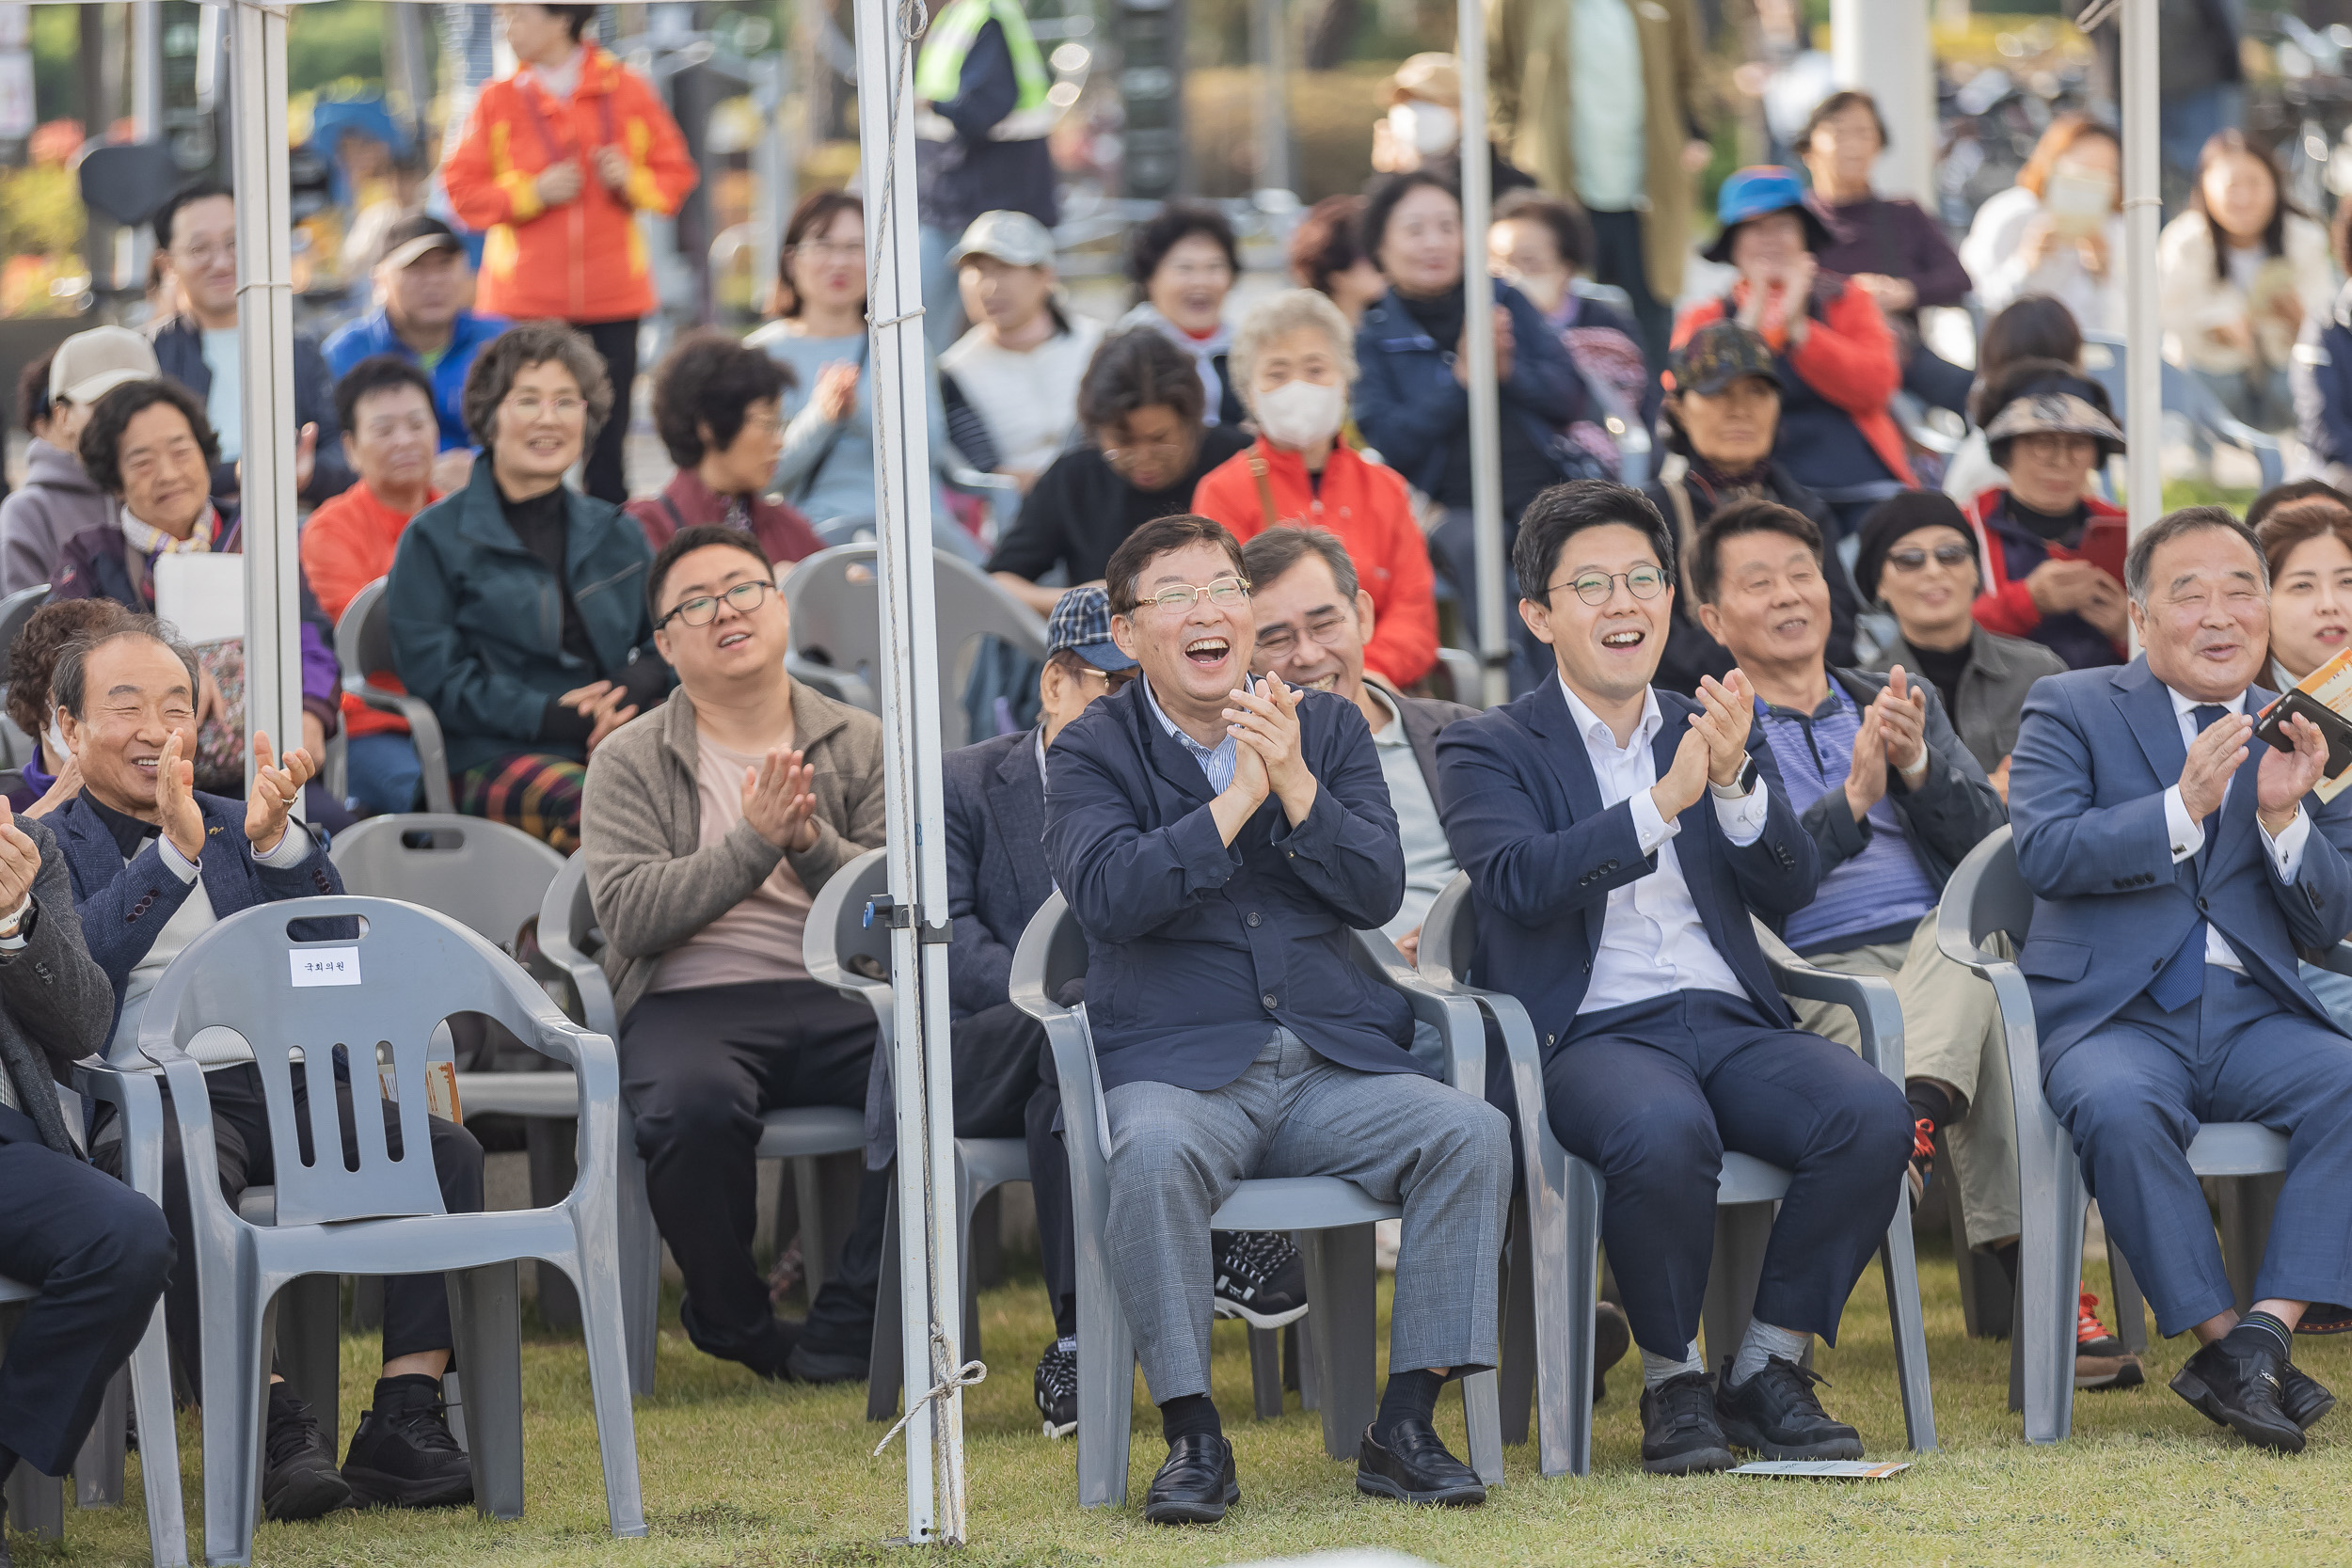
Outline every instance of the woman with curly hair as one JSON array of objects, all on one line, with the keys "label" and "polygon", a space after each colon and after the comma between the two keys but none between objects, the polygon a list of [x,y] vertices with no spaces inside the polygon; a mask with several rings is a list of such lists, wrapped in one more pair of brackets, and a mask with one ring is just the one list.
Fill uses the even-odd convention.
[{"label": "woman with curly hair", "polygon": [[685,528],[713,524],[755,536],[772,562],[794,563],[824,546],[804,515],[769,489],[787,428],[781,400],[796,380],[791,368],[725,333],[701,330],[681,339],[656,373],[653,406],[656,428],[677,471],[660,496],[637,498],[625,508],[656,551]]},{"label": "woman with curly hair", "polygon": [[652,553],[642,530],[614,506],[569,489],[564,480],[614,410],[614,392],[591,341],[560,323],[538,322],[514,326],[484,349],[468,375],[463,401],[467,423],[484,451],[468,485],[418,514],[402,536],[389,585],[393,663],[406,690],[432,705],[441,727],[459,810],[513,823],[567,853],[577,846],[580,794],[588,754],[612,732],[666,696],[674,677],[654,649],[644,582]]}]

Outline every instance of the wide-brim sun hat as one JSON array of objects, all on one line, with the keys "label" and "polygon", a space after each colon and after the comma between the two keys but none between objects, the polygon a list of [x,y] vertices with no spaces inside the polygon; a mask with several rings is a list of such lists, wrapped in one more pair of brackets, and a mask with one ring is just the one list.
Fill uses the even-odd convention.
[{"label": "wide-brim sun hat", "polygon": [[2019,436],[2030,435],[2075,435],[2089,436],[2097,442],[2101,460],[2125,452],[2125,436],[2113,419],[2091,399],[2083,384],[2057,381],[2029,388],[2004,404],[1984,428],[1988,450],[1997,463],[2006,464],[2008,444]]}]

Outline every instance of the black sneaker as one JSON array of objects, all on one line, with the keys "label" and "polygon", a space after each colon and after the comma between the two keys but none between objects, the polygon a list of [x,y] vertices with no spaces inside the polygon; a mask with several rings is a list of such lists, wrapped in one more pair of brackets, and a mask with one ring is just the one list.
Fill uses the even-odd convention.
[{"label": "black sneaker", "polygon": [[2334,1393],[2290,1362],[2281,1366],[2280,1375],[2281,1410],[2301,1430],[2307,1431],[2332,1409],[2337,1402]]},{"label": "black sneaker", "polygon": [[1034,1400],[1042,1418],[1044,1437],[1057,1439],[1074,1433],[1078,1420],[1077,1395],[1077,1354],[1074,1340],[1057,1340],[1046,1348],[1037,1366],[1034,1377]]},{"label": "black sneaker", "polygon": [[352,1505],[352,1490],[337,1467],[330,1449],[308,1405],[289,1392],[283,1383],[273,1383],[268,1396],[262,1492],[266,1517],[279,1521],[308,1520]]},{"label": "black sneaker", "polygon": [[1728,1442],[1769,1460],[1855,1460],[1865,1456],[1857,1430],[1828,1416],[1812,1391],[1815,1385],[1828,1386],[1826,1378],[1784,1357],[1773,1356],[1756,1374],[1736,1386],[1730,1381],[1728,1365],[1717,1391],[1717,1412]]},{"label": "black sneaker", "polygon": [[2281,1367],[2285,1364],[2267,1335],[2240,1328],[2201,1347],[2170,1380],[2170,1388],[2210,1418],[2233,1430],[2248,1443],[2287,1453],[2300,1452],[2305,1443],[2302,1428],[2283,1410]]},{"label": "black sneaker", "polygon": [[1685,1372],[1643,1392],[1639,1405],[1643,1427],[1642,1455],[1644,1470],[1653,1474],[1680,1475],[1725,1470],[1735,1463],[1717,1416],[1712,1383],[1703,1372]]},{"label": "black sneaker", "polygon": [[450,1431],[438,1380],[419,1375],[379,1379],[374,1389],[372,1407],[361,1415],[341,1472],[359,1505],[413,1508],[456,1507],[472,1502],[474,1493],[469,1461]]},{"label": "black sneaker", "polygon": [[1213,1305],[1216,1315],[1241,1318],[1254,1327],[1271,1329],[1288,1325],[1308,1313],[1303,1260],[1294,1243],[1283,1233],[1258,1231],[1213,1232],[1214,1290]]}]

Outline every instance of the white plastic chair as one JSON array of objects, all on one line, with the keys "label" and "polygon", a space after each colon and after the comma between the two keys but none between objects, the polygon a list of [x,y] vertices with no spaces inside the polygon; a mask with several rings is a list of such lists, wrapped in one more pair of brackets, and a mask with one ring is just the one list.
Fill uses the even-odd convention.
[{"label": "white plastic chair", "polygon": [[[1010,980],[1011,999],[1046,1027],[1064,1097],[1078,1268],[1079,1370],[1078,1482],[1080,1506],[1122,1505],[1126,1501],[1135,1364],[1134,1339],[1113,1282],[1107,1238],[1109,1186],[1102,1088],[1084,1007],[1064,1007],[1055,999],[1068,983],[1086,974],[1087,939],[1057,892],[1035,914],[1015,951]],[[1352,1462],[1375,1411],[1376,1312],[1374,1225],[1401,1215],[1401,1206],[1377,1201],[1354,1182],[1334,1176],[1246,1180],[1211,1217],[1211,1229],[1291,1231],[1304,1257],[1312,1328],[1307,1336],[1328,1457]],[[1364,969],[1403,995],[1416,1017],[1438,1029],[1447,1046],[1451,1085],[1476,1094],[1484,1082],[1484,1037],[1475,1007],[1425,983],[1378,932],[1354,932],[1354,957]],[[1488,1486],[1502,1481],[1502,1439],[1493,1370],[1461,1379],[1471,1467]]]},{"label": "white plastic chair", "polygon": [[[815,896],[804,927],[804,963],[813,978],[872,1008],[877,1022],[877,1048],[895,1085],[895,1019],[891,984],[847,967],[852,958],[865,958],[888,974],[890,942],[888,927],[870,920],[869,901],[888,892],[886,851],[876,847],[837,868]],[[970,1266],[972,1219],[982,1198],[1003,1183],[1029,1180],[1026,1143],[1023,1138],[954,1139],[953,1188],[962,1241],[964,1311],[962,1353],[967,1359],[980,1355],[976,1281]],[[885,1421],[895,1411],[903,1376],[899,1303],[898,1210],[894,1182],[885,1223],[869,1365],[867,1418]]]},{"label": "white plastic chair", "polygon": [[[843,675],[855,675],[879,692],[882,630],[876,545],[837,545],[804,559],[787,575],[780,588],[789,610],[791,649],[799,661],[819,663]],[[942,723],[946,747],[967,744],[969,725],[959,698],[964,689],[971,644],[987,636],[1000,639],[1034,661],[1045,657],[1045,622],[975,566],[943,550],[933,549]]]},{"label": "white plastic chair", "polygon": [[[1524,1157],[1524,1192],[1515,1197],[1503,1341],[1503,1390],[1512,1402],[1505,1434],[1525,1441],[1530,1381],[1535,1386],[1540,1469],[1545,1476],[1590,1474],[1594,1326],[1603,1179],[1597,1167],[1565,1152],[1552,1132],[1545,1103],[1541,1061],[1531,1019],[1518,998],[1463,983],[1476,949],[1475,915],[1468,873],[1458,873],[1428,912],[1417,954],[1422,979],[1458,998],[1475,999],[1504,1040]],[[1710,1361],[1727,1354],[1744,1338],[1776,1204],[1788,1188],[1790,1173],[1748,1155],[1725,1150],[1719,1178],[1716,1243],[1701,1322]],[[1912,1238],[1908,1188],[1903,1189],[1881,1250],[1908,1443],[1915,1451],[1932,1450],[1936,1438]],[[1861,1029],[1863,1057],[1899,1085],[1902,1081],[1901,1014],[1892,986],[1883,980],[1838,975],[1806,966],[1773,962],[1772,978],[1785,993],[1850,1006]]]},{"label": "white plastic chair", "polygon": [[[2029,932],[2035,896],[2018,870],[2011,830],[2006,826],[1984,840],[1955,869],[1938,908],[1938,942],[1943,954],[1993,985],[2005,1032],[2016,1119],[2022,1209],[2018,1300],[2012,1337],[2011,1409],[2023,1409],[2026,1441],[2044,1444],[2060,1442],[2071,1433],[2079,1287],[2088,1197],[2072,1136],[2058,1119],[2042,1090],[2038,1035],[2027,984],[2018,967],[1982,945],[1997,932],[2021,948]],[[2286,1170],[2288,1139],[2255,1123],[2203,1123],[2186,1152],[2191,1169],[2201,1178],[2266,1177]],[[2250,1306],[2251,1280],[2267,1236],[2266,1183],[2232,1180],[2225,1188],[2222,1238],[2225,1259],[2241,1311]],[[2122,1336],[2135,1352],[2146,1348],[2141,1297],[2111,1233],[2107,1243]],[[2344,962],[2339,946],[2330,968]]]},{"label": "white plastic chair", "polygon": [[344,689],[371,708],[405,719],[422,768],[421,784],[425,809],[436,814],[454,811],[444,738],[435,712],[424,699],[373,684],[374,674],[392,671],[387,578],[379,578],[361,589],[347,606],[336,627],[336,652],[341,665]]},{"label": "white plastic chair", "polygon": [[[622,1104],[617,1168],[619,1265],[630,1386],[637,1395],[650,1395],[654,1387],[659,1322],[662,1243],[648,1200],[644,1165],[626,1102]],[[821,1287],[828,1232],[817,1162],[828,1156],[859,1153],[864,1146],[864,1115],[841,1106],[771,1111],[766,1115],[756,1158],[793,1161],[810,1294]],[[595,956],[604,946],[585,881],[585,859],[575,855],[548,887],[542,904],[539,933],[542,954],[566,971],[579,996],[583,1022],[590,1029],[617,1041],[619,1025],[609,983]],[[535,1086],[550,1075],[485,1074],[460,1077],[461,1102],[470,1081],[514,1079]],[[844,1215],[834,1228],[847,1229]]]},{"label": "white plastic chair", "polygon": [[[373,898],[316,897],[246,910],[201,933],[164,973],[145,1009],[136,1053],[167,1076],[180,1132],[195,1231],[192,1259],[206,1306],[200,1331],[207,1562],[248,1562],[257,1516],[268,1345],[278,1291],[306,1275],[443,1273],[450,1287],[477,1509],[489,1517],[519,1518],[523,1509],[518,1259],[542,1258],[568,1274],[580,1300],[611,1529],[617,1537],[644,1536],[623,1335],[613,1199],[621,1104],[612,1041],[567,1021],[511,958],[453,919],[414,906]],[[446,1214],[431,1161],[424,1080],[429,1037],[449,1014],[462,1009],[489,1015],[534,1048],[570,1065],[576,1079],[580,1180],[563,1201],[547,1209]],[[255,1225],[230,1210],[218,1189],[213,1120],[200,1069],[185,1050],[210,1029],[229,1029],[252,1048],[278,1159],[272,1225]],[[315,1162],[303,1165],[291,1082],[295,1065],[307,1067]],[[348,1064],[355,1138],[345,1147],[329,1073],[337,1052]],[[378,1065],[393,1069],[403,1158],[389,1157]],[[357,916],[358,936],[297,942],[291,928]]]}]

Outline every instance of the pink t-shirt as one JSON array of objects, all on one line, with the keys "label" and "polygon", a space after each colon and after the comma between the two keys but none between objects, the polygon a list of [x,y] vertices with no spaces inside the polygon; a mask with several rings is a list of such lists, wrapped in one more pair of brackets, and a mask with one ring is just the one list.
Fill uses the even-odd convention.
[{"label": "pink t-shirt", "polygon": [[[750,983],[808,979],[803,950],[803,932],[811,900],[786,861],[779,861],[773,872],[745,898],[687,941],[664,954],[649,990],[659,992]],[[741,782],[746,769],[755,768],[763,758],[723,748],[706,736],[698,738],[698,789],[701,847],[718,844],[742,820]]]}]

